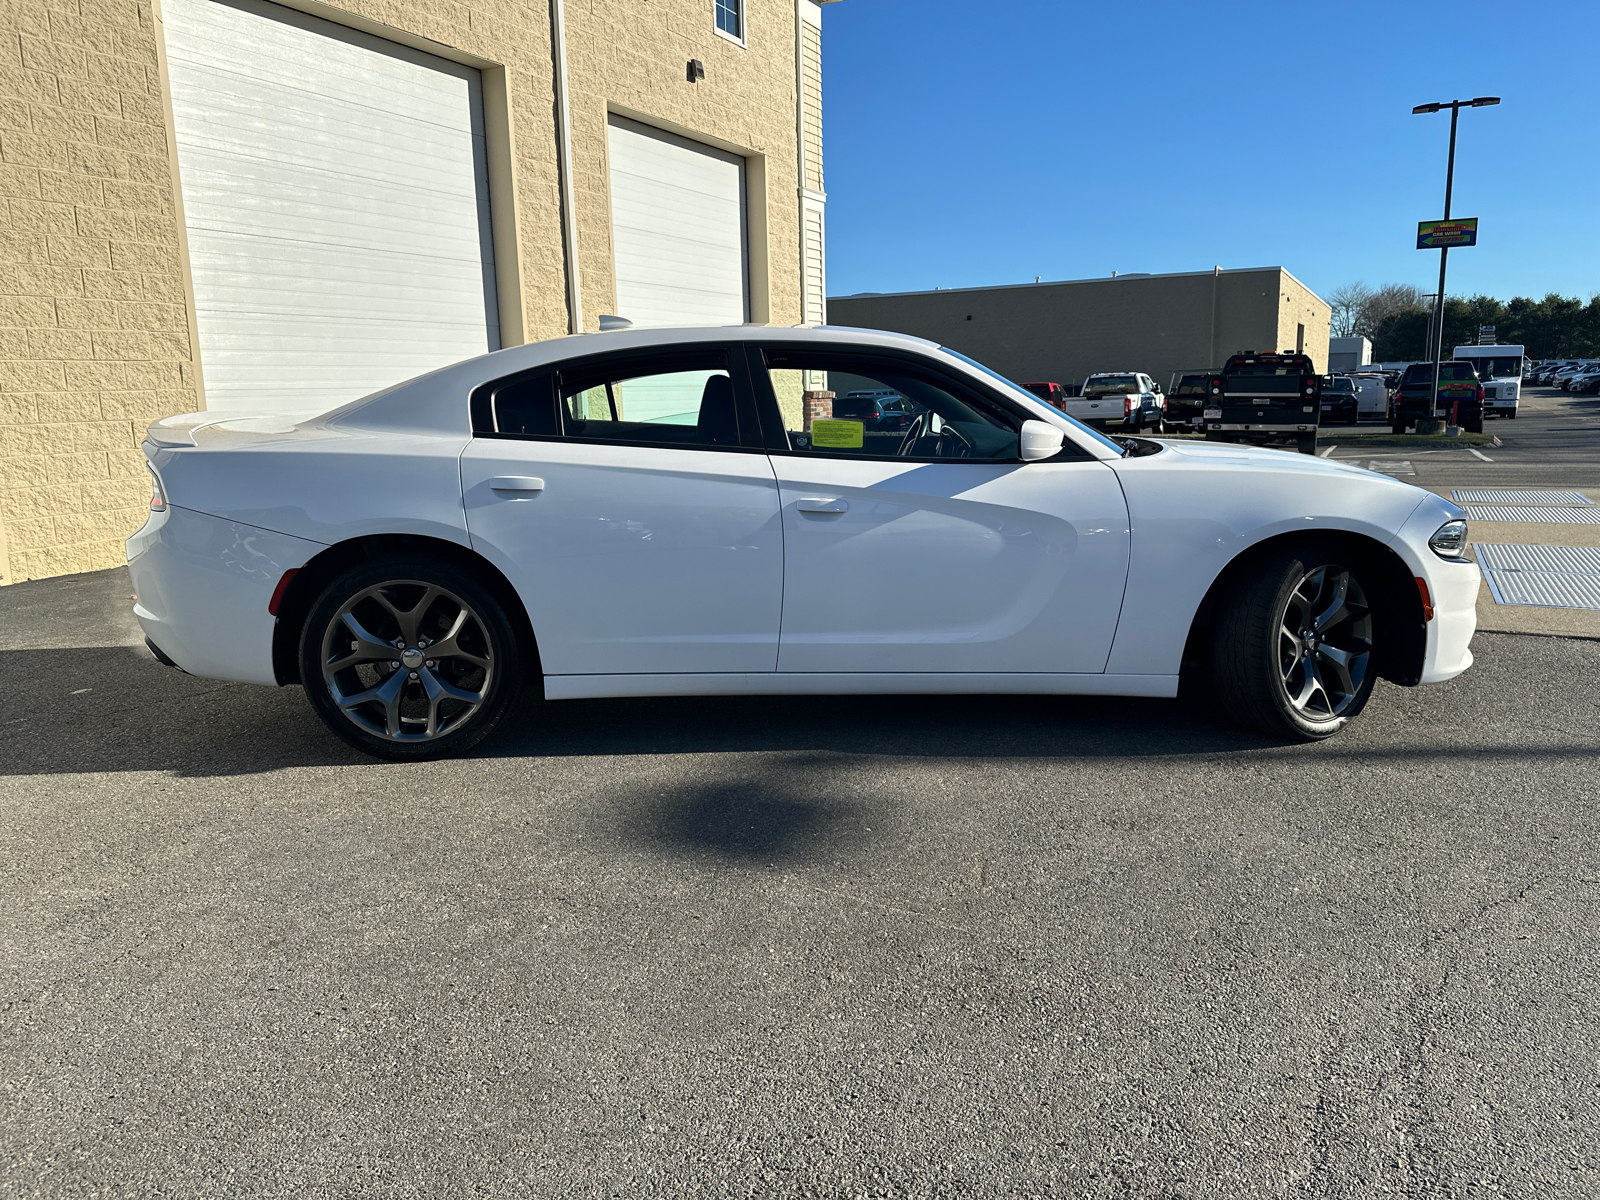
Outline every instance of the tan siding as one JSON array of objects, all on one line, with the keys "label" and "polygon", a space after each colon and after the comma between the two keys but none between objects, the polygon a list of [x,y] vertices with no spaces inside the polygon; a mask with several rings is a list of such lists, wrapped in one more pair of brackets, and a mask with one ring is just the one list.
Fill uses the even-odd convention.
[{"label": "tan siding", "polygon": [[825,191],[823,168],[821,37],[821,30],[809,24],[802,24],[801,49],[802,122],[804,131],[805,187],[819,192]]},{"label": "tan siding", "polygon": [[803,213],[803,229],[804,321],[820,323],[826,321],[825,268],[824,257],[825,237],[824,212],[818,207],[806,207]]}]

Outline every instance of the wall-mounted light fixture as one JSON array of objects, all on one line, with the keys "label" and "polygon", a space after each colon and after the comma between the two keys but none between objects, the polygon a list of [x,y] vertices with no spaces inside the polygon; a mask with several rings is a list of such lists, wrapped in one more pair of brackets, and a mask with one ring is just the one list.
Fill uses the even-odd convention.
[{"label": "wall-mounted light fixture", "polygon": [[705,70],[702,60],[692,59],[688,61],[686,77],[688,82],[697,83],[705,78]]}]

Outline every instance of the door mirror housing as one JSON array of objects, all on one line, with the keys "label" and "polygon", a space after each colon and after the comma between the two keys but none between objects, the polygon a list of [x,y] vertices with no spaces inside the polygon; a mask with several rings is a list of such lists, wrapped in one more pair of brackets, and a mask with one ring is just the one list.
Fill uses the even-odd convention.
[{"label": "door mirror housing", "polygon": [[1060,453],[1064,445],[1065,435],[1063,430],[1052,424],[1043,421],[1030,419],[1023,423],[1019,436],[1019,455],[1025,463],[1051,458]]}]

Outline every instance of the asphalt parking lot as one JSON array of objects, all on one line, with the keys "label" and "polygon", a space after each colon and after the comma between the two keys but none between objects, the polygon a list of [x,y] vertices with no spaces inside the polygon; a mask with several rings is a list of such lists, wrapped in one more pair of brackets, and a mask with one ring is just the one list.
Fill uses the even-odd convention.
[{"label": "asphalt parking lot", "polygon": [[1449,685],[1406,691],[1382,684],[1358,728],[1329,744],[1283,747],[1213,722],[1204,703],[985,698],[527,703],[514,728],[466,760],[396,767],[362,759],[323,731],[299,693],[196,680],[158,665],[136,643],[120,572],[0,590],[0,807],[5,1022],[0,1027],[0,1195],[101,1196],[1575,1196],[1600,1192],[1597,789],[1600,640],[1481,634],[1477,667]]}]

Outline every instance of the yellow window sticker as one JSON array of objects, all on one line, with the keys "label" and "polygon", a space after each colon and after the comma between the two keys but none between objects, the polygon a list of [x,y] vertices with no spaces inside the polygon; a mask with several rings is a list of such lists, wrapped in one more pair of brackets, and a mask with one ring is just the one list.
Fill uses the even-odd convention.
[{"label": "yellow window sticker", "polygon": [[862,448],[864,444],[864,422],[828,419],[824,420],[814,420],[812,427],[812,445],[821,448]]}]

